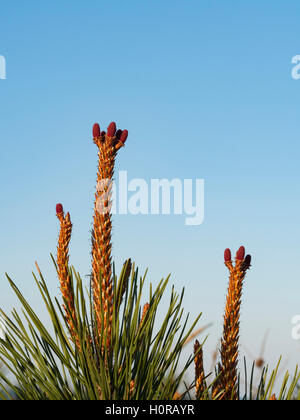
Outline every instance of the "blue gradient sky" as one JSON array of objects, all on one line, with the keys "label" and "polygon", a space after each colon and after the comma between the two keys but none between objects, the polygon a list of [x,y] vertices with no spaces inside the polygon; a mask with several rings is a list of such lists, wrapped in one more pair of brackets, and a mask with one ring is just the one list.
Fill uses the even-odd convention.
[{"label": "blue gradient sky", "polygon": [[223,250],[229,246],[234,252],[242,243],[253,257],[253,266],[246,280],[241,320],[243,352],[247,346],[256,357],[266,329],[270,329],[265,356],[273,363],[283,353],[293,366],[299,360],[300,343],[291,339],[291,317],[300,312],[299,225],[300,206],[299,191],[299,113],[300,82],[291,78],[292,56],[300,54],[299,33],[300,4],[297,0],[288,2],[179,0],[125,1],[12,1],[1,4],[0,19],[0,52],[7,60],[7,80],[0,80],[0,143],[1,206],[0,233],[1,306],[8,310],[17,303],[3,274],[7,271],[33,303],[39,307],[39,300],[33,284],[31,272],[38,261],[52,291],[58,294],[58,286],[49,253],[55,252],[58,229],[54,205],[61,201],[71,213],[74,229],[71,251],[71,261],[83,276],[90,271],[90,237],[97,156],[91,137],[91,125],[98,120],[103,127],[113,120],[130,132],[126,148],[119,153],[117,169],[128,170],[128,178],[205,178],[205,222],[199,227],[186,227],[182,216],[114,216],[113,253],[118,269],[125,258],[132,257],[143,272],[149,266],[149,279],[154,283],[170,272],[177,291],[186,286],[185,308],[193,314],[203,311],[203,323],[212,322],[207,347],[208,359],[221,333],[221,324],[227,285],[227,273],[223,263]]}]

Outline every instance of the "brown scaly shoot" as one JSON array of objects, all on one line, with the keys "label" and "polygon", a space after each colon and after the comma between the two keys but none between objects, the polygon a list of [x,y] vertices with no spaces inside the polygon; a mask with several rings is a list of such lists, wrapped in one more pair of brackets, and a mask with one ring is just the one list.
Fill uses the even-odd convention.
[{"label": "brown scaly shoot", "polygon": [[203,362],[203,350],[198,340],[195,341],[194,349],[194,353],[195,373],[195,392],[196,398],[198,401],[202,397],[204,393],[207,388],[204,371]]},{"label": "brown scaly shoot", "polygon": [[[112,228],[111,217],[112,195],[112,184],[114,172],[115,160],[118,150],[123,147],[128,135],[127,131],[116,130],[116,125],[113,121],[109,126],[106,132],[101,132],[99,124],[95,124],[93,128],[93,134],[94,142],[98,148],[98,158],[97,187],[95,195],[92,237],[92,283],[93,301],[98,337],[95,338],[103,352],[105,347],[110,349],[111,331],[111,327],[113,312],[113,292],[112,277],[111,254],[111,234]],[[105,342],[103,337],[106,337]]]},{"label": "brown scaly shoot", "polygon": [[79,339],[77,333],[77,328],[76,313],[74,303],[74,293],[71,279],[68,271],[69,253],[69,246],[72,230],[72,225],[69,213],[64,214],[63,206],[61,204],[57,204],[56,209],[56,214],[60,223],[60,227],[57,251],[57,270],[60,283],[60,289],[64,302],[63,306],[65,314],[66,321],[68,325],[73,342],[79,347]]},{"label": "brown scaly shoot", "polygon": [[239,347],[239,331],[240,311],[242,291],[243,281],[250,266],[251,258],[250,254],[245,257],[245,249],[242,245],[237,252],[234,266],[232,262],[230,249],[226,249],[224,254],[225,264],[229,271],[229,283],[225,309],[223,328],[223,336],[221,342],[221,356],[220,375],[218,383],[218,389],[214,392],[223,391],[222,399],[229,400],[229,399],[238,400],[238,374],[237,370]]},{"label": "brown scaly shoot", "polygon": [[149,303],[146,303],[143,307],[143,309],[140,323],[138,329],[140,330],[142,327],[149,310],[150,306]]}]

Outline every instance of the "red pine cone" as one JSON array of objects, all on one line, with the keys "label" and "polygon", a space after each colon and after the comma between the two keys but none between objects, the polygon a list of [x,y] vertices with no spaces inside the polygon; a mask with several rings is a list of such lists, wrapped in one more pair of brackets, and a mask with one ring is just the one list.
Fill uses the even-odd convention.
[{"label": "red pine cone", "polygon": [[111,122],[108,127],[107,130],[107,136],[110,137],[114,137],[116,133],[116,124],[115,122]]},{"label": "red pine cone", "polygon": [[244,246],[241,246],[238,250],[236,254],[236,259],[239,260],[243,260],[245,256],[245,250]]},{"label": "red pine cone", "polygon": [[226,250],[225,248],[224,254],[224,258],[225,262],[227,262],[231,261],[231,252],[229,248],[227,248]]},{"label": "red pine cone", "polygon": [[60,203],[56,205],[56,213],[59,214],[63,213],[63,208],[62,203],[61,205]]},{"label": "red pine cone", "polygon": [[93,137],[96,138],[100,137],[101,136],[101,132],[100,127],[98,123],[96,123],[95,125],[94,123],[93,130]]},{"label": "red pine cone", "polygon": [[128,135],[128,130],[123,130],[122,134],[120,138],[120,141],[123,143],[125,143],[127,139]]}]

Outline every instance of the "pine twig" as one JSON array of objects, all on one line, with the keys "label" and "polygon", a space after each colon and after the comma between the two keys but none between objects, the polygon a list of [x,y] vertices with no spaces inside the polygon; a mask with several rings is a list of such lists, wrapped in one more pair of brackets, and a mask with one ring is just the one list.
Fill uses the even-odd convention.
[{"label": "pine twig", "polygon": [[195,373],[195,391],[196,399],[199,400],[207,388],[204,371],[203,362],[203,350],[198,340],[195,341],[194,349],[194,353]]},{"label": "pine twig", "polygon": [[240,247],[236,254],[235,265],[232,263],[230,250],[226,249],[224,254],[225,264],[229,271],[229,283],[226,301],[223,328],[223,336],[221,342],[221,355],[220,376],[217,381],[217,386],[214,390],[214,393],[223,392],[222,399],[229,400],[238,400],[238,374],[237,369],[239,349],[239,329],[240,311],[242,291],[243,281],[250,266],[251,258],[250,254],[245,257],[245,247]]},{"label": "pine twig", "polygon": [[[118,150],[123,147],[128,135],[127,130],[122,131],[120,130],[116,131],[116,125],[113,121],[109,126],[106,133],[100,131],[100,124],[95,124],[93,128],[93,134],[94,142],[98,148],[98,158],[97,187],[95,195],[92,238],[92,278],[93,300],[98,336],[97,340],[103,352],[104,346],[110,349],[111,331],[111,326],[113,314],[113,292],[112,277],[111,254],[111,232],[112,228],[111,217],[112,195],[112,183],[114,172],[115,160]],[[103,337],[107,337],[105,343]]]},{"label": "pine twig", "polygon": [[63,206],[57,203],[56,210],[57,217],[60,223],[60,227],[57,251],[57,270],[60,283],[60,289],[64,302],[63,306],[65,314],[66,321],[69,327],[72,339],[79,348],[79,339],[77,333],[77,324],[75,307],[74,302],[74,294],[72,282],[68,271],[69,255],[69,247],[72,231],[72,225],[69,213],[64,214]]}]

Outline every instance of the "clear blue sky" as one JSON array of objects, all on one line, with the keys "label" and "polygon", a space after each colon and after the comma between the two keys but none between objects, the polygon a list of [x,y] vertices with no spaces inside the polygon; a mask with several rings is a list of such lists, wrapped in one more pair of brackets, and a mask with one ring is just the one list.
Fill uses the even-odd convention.
[{"label": "clear blue sky", "polygon": [[205,178],[205,222],[197,227],[186,226],[181,216],[114,216],[113,253],[118,269],[125,258],[132,257],[143,271],[149,266],[149,279],[155,283],[170,272],[177,291],[186,286],[185,308],[193,314],[204,312],[202,323],[213,322],[207,346],[207,354],[212,351],[220,334],[228,275],[223,264],[223,250],[228,247],[235,251],[242,243],[253,256],[253,266],[246,280],[242,313],[242,342],[256,356],[266,329],[271,329],[265,355],[272,363],[282,354],[295,364],[299,359],[300,343],[291,339],[291,317],[300,312],[300,283],[299,254],[300,250],[299,143],[300,80],[293,80],[291,58],[300,53],[299,31],[300,5],[299,1],[159,0],[145,1],[129,0],[94,1],[12,1],[1,4],[0,19],[0,53],[7,61],[7,80],[0,80],[0,167],[1,183],[0,234],[1,305],[7,310],[16,303],[3,274],[7,271],[36,306],[38,301],[31,274],[37,259],[53,293],[58,293],[58,286],[49,253],[55,253],[58,228],[54,206],[59,201],[70,211],[74,227],[71,250],[71,261],[84,277],[90,271],[90,234],[97,161],[96,148],[91,139],[91,125],[98,120],[104,127],[112,120],[130,131],[127,146],[119,153],[117,169],[127,170],[129,178]]}]

